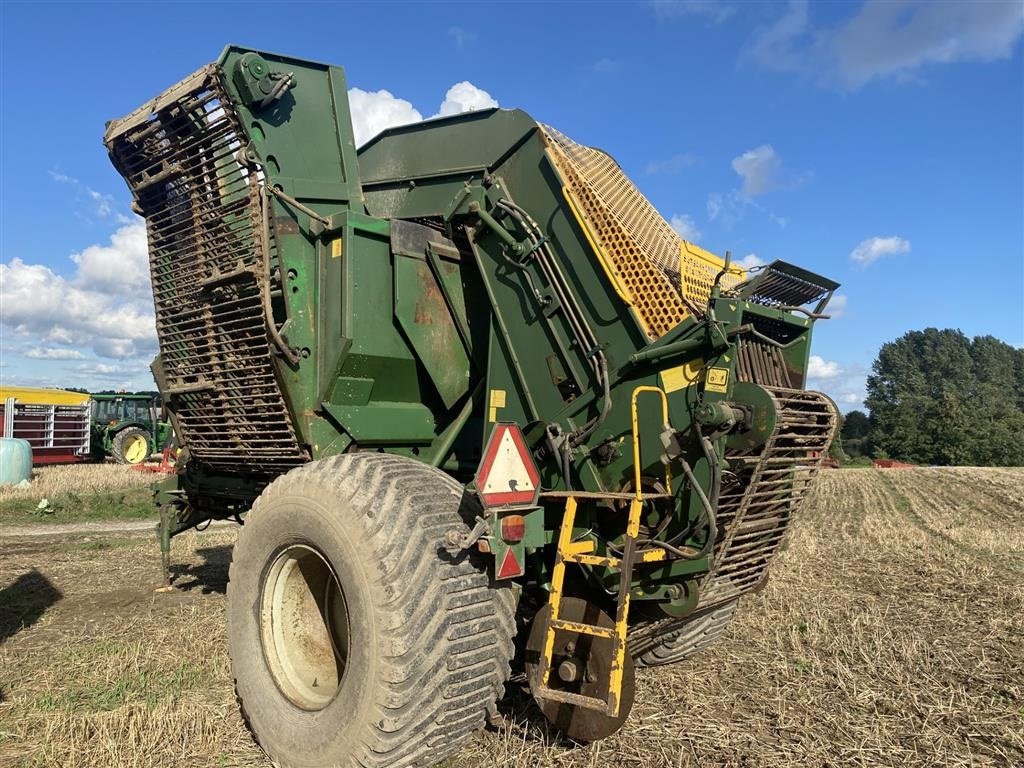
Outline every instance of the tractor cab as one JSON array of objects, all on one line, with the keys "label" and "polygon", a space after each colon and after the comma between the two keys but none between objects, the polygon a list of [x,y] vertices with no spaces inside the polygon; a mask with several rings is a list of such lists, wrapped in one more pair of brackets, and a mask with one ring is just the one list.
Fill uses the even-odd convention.
[{"label": "tractor cab", "polygon": [[110,455],[117,463],[134,465],[142,463],[164,446],[170,433],[170,424],[163,418],[159,395],[151,393],[102,393],[91,395],[91,418],[93,456],[100,461]]}]

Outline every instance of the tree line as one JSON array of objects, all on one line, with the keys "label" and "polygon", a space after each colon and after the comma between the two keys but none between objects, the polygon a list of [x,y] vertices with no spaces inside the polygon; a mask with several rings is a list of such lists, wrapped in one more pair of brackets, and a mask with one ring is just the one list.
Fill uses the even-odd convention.
[{"label": "tree line", "polygon": [[845,415],[840,434],[842,451],[852,457],[888,458],[925,465],[1024,466],[1024,349],[1014,347],[990,335],[969,338],[959,330],[929,328],[922,331],[914,331],[883,345],[868,377],[865,404],[870,414],[855,410]]}]

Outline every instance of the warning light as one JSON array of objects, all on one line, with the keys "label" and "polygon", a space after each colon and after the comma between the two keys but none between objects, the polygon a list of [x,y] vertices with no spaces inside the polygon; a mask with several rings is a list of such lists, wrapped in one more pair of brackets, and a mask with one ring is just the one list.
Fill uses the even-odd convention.
[{"label": "warning light", "polygon": [[507,543],[517,543],[522,541],[525,535],[525,519],[523,515],[515,514],[510,514],[502,518],[500,523],[501,535],[502,539]]},{"label": "warning light", "polygon": [[535,506],[539,492],[540,480],[539,473],[520,429],[515,423],[499,422],[495,426],[489,439],[476,475],[476,487],[484,507],[507,506]]},{"label": "warning light", "polygon": [[517,577],[523,575],[524,569],[516,557],[514,548],[510,547],[505,552],[496,576],[497,579],[504,579]]}]

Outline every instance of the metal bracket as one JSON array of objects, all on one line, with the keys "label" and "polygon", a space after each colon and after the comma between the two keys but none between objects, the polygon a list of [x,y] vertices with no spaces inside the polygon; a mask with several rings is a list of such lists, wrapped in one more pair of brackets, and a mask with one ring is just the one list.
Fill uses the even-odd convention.
[{"label": "metal bracket", "polygon": [[447,532],[441,545],[452,555],[458,555],[472,547],[482,538],[492,535],[491,522],[483,517],[478,516],[474,527],[468,533],[464,533],[455,528]]}]

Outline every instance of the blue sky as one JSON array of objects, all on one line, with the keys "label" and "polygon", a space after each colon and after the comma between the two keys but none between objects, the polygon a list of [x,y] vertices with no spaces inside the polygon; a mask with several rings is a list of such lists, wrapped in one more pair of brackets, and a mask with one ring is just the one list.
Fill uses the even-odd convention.
[{"label": "blue sky", "polygon": [[155,350],[142,231],[128,208],[129,194],[107,159],[101,140],[105,120],[123,115],[211,59],[228,41],[345,66],[363,135],[387,123],[493,103],[522,108],[581,142],[608,150],[669,221],[705,248],[752,260],[786,259],[842,282],[839,316],[818,326],[812,383],[833,395],[845,410],[860,406],[866,373],[881,344],[915,328],[954,327],[1024,346],[1024,6],[1019,2],[749,3],[692,1],[625,4],[301,4],[1,4],[0,183],[0,378],[6,384],[149,388],[148,361]]}]

